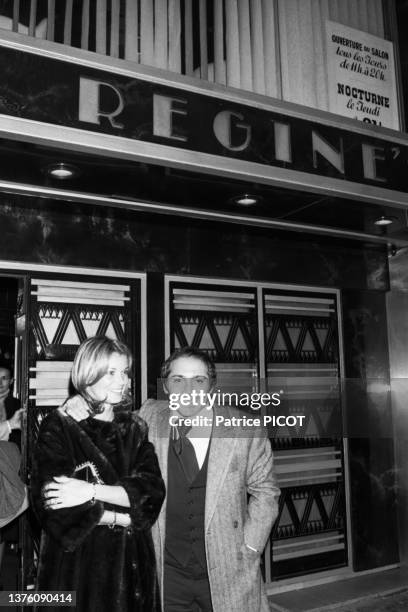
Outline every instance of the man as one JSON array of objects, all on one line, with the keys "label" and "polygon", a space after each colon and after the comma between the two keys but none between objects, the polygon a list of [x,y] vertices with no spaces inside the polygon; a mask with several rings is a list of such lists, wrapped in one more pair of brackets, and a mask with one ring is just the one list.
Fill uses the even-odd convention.
[{"label": "man", "polygon": [[13,378],[11,372],[11,366],[6,362],[0,361],[0,440],[13,442],[20,446],[20,436],[21,422],[23,411],[20,407],[19,401],[12,396],[11,389],[13,382]]},{"label": "man", "polygon": [[[272,525],[277,515],[279,490],[275,485],[271,447],[266,435],[249,427],[244,431],[237,427],[218,428],[211,424],[213,417],[231,409],[210,406],[207,394],[211,393],[216,381],[215,367],[207,354],[194,348],[188,347],[174,352],[164,363],[162,369],[162,382],[170,401],[147,400],[139,413],[149,424],[149,438],[155,445],[167,493],[159,518],[152,530],[164,602],[164,612],[190,612],[195,609],[204,612],[267,612],[269,609],[260,573],[260,557],[269,536]],[[185,436],[182,428],[183,418],[194,418],[195,425]],[[175,402],[178,406],[177,411],[173,410]]]}]

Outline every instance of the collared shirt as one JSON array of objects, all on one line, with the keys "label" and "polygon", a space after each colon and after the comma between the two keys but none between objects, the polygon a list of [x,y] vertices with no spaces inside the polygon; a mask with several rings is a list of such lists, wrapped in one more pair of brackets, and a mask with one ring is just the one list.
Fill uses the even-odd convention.
[{"label": "collared shirt", "polygon": [[[193,447],[195,452],[198,465],[201,470],[207,453],[212,431],[212,425],[199,425],[192,427],[187,436]],[[205,407],[198,414],[190,418],[201,417],[206,417],[208,422],[213,420],[213,409],[209,410]],[[188,418],[181,415],[179,416],[182,418]]]}]

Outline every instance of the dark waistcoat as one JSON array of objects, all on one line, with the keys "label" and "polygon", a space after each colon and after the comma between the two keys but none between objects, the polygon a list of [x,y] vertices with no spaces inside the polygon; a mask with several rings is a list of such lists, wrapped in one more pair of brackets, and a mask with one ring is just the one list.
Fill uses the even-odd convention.
[{"label": "dark waistcoat", "polygon": [[203,465],[192,482],[188,481],[182,466],[181,459],[177,454],[172,442],[170,440],[168,458],[168,473],[166,519],[165,558],[165,563],[174,566],[183,568],[194,573],[201,569],[201,573],[206,571],[205,534],[204,523],[205,501],[209,446]]}]

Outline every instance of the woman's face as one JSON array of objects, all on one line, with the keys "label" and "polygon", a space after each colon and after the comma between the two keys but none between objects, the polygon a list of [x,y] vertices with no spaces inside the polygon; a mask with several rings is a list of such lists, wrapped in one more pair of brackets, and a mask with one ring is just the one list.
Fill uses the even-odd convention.
[{"label": "woman's face", "polygon": [[100,402],[104,402],[110,404],[116,404],[120,402],[129,384],[129,365],[127,357],[118,353],[112,353],[108,362],[108,369],[105,375],[95,383],[87,387],[87,391],[91,397]]}]

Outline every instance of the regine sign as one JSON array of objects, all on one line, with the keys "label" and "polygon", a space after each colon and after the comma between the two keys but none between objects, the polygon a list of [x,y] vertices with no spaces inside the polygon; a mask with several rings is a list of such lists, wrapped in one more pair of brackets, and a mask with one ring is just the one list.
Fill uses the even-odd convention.
[{"label": "regine sign", "polygon": [[[229,158],[253,162],[268,167],[277,167],[402,191],[408,191],[408,147],[400,141],[385,140],[351,130],[326,126],[318,122],[292,117],[268,108],[266,97],[261,108],[229,100],[202,92],[190,91],[179,86],[160,84],[142,78],[123,75],[4,47],[0,55],[0,65],[3,77],[0,87],[0,112],[51,124],[78,128],[83,130],[97,132],[133,140],[135,144],[135,153],[142,151],[141,142],[157,143],[163,146],[224,157],[226,165]],[[200,156],[194,155],[198,170],[200,166]]]},{"label": "regine sign", "polygon": [[[208,123],[204,141],[212,143],[209,151],[207,144],[205,151],[219,154],[221,145],[223,155],[254,159],[257,150],[262,150],[262,164],[279,165],[352,179],[348,174],[345,147],[346,134],[335,131],[332,137],[326,137],[324,128],[303,121],[297,132],[298,122],[291,121],[288,117],[231,104],[229,108],[222,107],[207,114]],[[190,95],[156,93],[151,93],[151,121],[149,125],[150,132],[144,135],[145,140],[158,139],[169,146],[192,145],[196,150],[200,150],[200,134],[202,137],[203,121],[192,122],[191,118],[196,115],[200,102],[199,96],[195,107]],[[126,95],[118,88],[110,83],[81,76],[79,82],[78,118],[83,125],[94,126],[108,125],[116,135],[127,134],[124,112],[126,107]],[[360,175],[353,178],[383,185],[388,182],[385,170],[387,151],[384,145],[362,140],[359,145],[360,165]],[[304,135],[310,153],[301,162],[296,154],[299,139]],[[110,103],[103,102],[104,92],[110,99]],[[262,135],[259,134],[259,123],[262,123]],[[305,132],[306,124],[310,128]],[[264,142],[268,142],[267,150]]]}]

